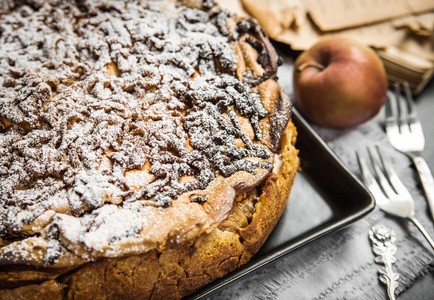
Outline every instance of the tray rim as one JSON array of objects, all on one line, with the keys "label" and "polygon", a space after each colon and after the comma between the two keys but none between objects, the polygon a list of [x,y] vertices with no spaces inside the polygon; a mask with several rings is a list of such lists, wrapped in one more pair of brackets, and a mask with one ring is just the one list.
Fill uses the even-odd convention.
[{"label": "tray rim", "polygon": [[357,185],[364,190],[370,201],[359,210],[347,216],[341,218],[337,217],[336,221],[330,220],[318,226],[313,227],[308,231],[293,239],[284,243],[273,250],[256,259],[254,259],[243,266],[222,277],[211,282],[199,290],[188,296],[184,299],[193,299],[198,300],[212,295],[220,289],[244,276],[261,268],[266,265],[275,261],[292,252],[340,229],[362,218],[374,210],[376,205],[373,196],[356,175],[348,169],[348,168],[336,154],[310,125],[293,106],[292,111],[292,118],[294,122],[302,125],[321,145],[327,152],[331,159],[334,160],[351,179]]}]

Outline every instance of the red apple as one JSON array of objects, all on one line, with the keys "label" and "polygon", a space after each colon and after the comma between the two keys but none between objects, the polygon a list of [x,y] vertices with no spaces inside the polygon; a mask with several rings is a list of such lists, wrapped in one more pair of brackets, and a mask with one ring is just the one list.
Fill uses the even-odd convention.
[{"label": "red apple", "polygon": [[308,50],[300,54],[294,65],[293,81],[295,106],[308,119],[318,125],[335,128],[344,128],[360,124],[370,119],[378,113],[386,99],[388,85],[385,70],[381,60],[372,49],[351,39],[334,37],[321,40]]}]

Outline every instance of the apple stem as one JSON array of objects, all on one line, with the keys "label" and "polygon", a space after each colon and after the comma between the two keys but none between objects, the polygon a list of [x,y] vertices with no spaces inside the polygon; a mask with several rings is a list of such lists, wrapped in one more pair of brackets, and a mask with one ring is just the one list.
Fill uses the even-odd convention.
[{"label": "apple stem", "polygon": [[310,63],[305,63],[299,66],[297,69],[298,72],[302,72],[305,69],[309,67],[313,67],[319,69],[320,71],[326,68],[321,64],[314,62],[308,62]]}]

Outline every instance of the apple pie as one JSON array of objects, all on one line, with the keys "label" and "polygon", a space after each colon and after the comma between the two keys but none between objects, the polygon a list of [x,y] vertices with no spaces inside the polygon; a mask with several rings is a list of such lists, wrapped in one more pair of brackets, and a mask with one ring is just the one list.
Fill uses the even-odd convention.
[{"label": "apple pie", "polygon": [[291,101],[276,81],[278,56],[256,21],[235,16],[220,8],[212,1],[154,1],[78,0],[74,1],[4,0],[0,5],[0,299],[175,299],[183,297],[248,262],[264,242],[283,212],[298,168],[298,151],[294,148],[297,132],[291,121]]}]

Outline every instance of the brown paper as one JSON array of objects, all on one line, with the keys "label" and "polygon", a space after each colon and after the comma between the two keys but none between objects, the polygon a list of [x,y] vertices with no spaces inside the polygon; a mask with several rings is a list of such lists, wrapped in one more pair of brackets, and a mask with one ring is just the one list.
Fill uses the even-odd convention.
[{"label": "brown paper", "polygon": [[297,50],[305,50],[309,48],[320,39],[323,38],[333,36],[339,36],[353,39],[359,42],[373,47],[377,49],[384,49],[398,42],[403,41],[408,34],[406,30],[396,30],[396,27],[392,21],[387,21],[383,22],[349,29],[330,32],[323,32],[311,22],[306,22],[303,27],[295,29],[286,29],[278,36],[273,39],[291,45],[292,49]]},{"label": "brown paper", "polygon": [[241,1],[235,0],[237,1],[231,0],[218,0],[218,4],[223,8],[239,16],[244,17],[249,15],[245,10],[242,5]]},{"label": "brown paper", "polygon": [[315,24],[323,31],[328,31],[345,29],[391,19],[397,17],[414,13],[418,13],[434,9],[434,1],[430,0],[397,0],[377,1],[355,0],[309,0],[307,6],[308,12]]},{"label": "brown paper", "polygon": [[253,0],[243,0],[242,3],[244,7],[250,15],[254,16],[265,30],[270,37],[275,38],[279,36],[286,29],[291,27],[296,28],[301,27],[304,23],[306,16],[305,10],[301,0],[265,0],[261,1]]},{"label": "brown paper", "polygon": [[402,18],[397,19],[391,21],[397,29],[404,28],[413,33],[417,35],[428,37],[434,32],[434,12],[427,13],[415,16],[416,15],[409,15]]},{"label": "brown paper", "polygon": [[[434,72],[434,1],[410,0],[406,1],[402,0],[314,0],[308,3],[300,0],[240,0],[236,1],[220,0],[230,4],[225,8],[234,11],[241,2],[247,13],[256,18],[270,37],[277,41],[290,45],[292,49],[301,51],[309,48],[321,38],[332,36],[339,36],[353,39],[376,49],[385,66],[389,81],[408,81],[412,90],[416,94],[420,92],[432,76]],[[324,31],[311,20],[319,15],[325,20],[343,26],[349,26],[358,22],[366,25],[331,31]],[[428,9],[433,11],[417,14],[408,14],[409,11],[423,11]],[[373,11],[373,7],[385,11],[377,12]],[[339,20],[347,20],[346,25],[341,24]],[[319,4],[312,10],[312,3]],[[399,14],[400,17],[390,18]],[[383,18],[387,19],[379,22]]]},{"label": "brown paper", "polygon": [[[292,49],[297,50],[306,50],[321,38],[334,35],[337,35],[354,39],[362,43],[373,47],[382,49],[394,44],[397,41],[402,41],[408,32],[405,30],[396,30],[397,28],[410,27],[409,23],[418,24],[417,27],[413,25],[415,31],[427,30],[427,24],[434,24],[434,14],[432,12],[415,16],[407,16],[383,22],[361,26],[345,30],[341,30],[330,32],[324,32],[311,21],[306,15],[307,11],[303,4],[304,2],[297,0],[242,0],[240,1],[232,1],[232,6],[235,7],[237,3],[241,2],[248,13],[257,19],[268,35],[275,40],[291,45]],[[379,2],[391,2],[389,1],[376,1]],[[353,2],[349,0],[344,0],[347,2]],[[230,6],[226,7],[231,10]]]}]

